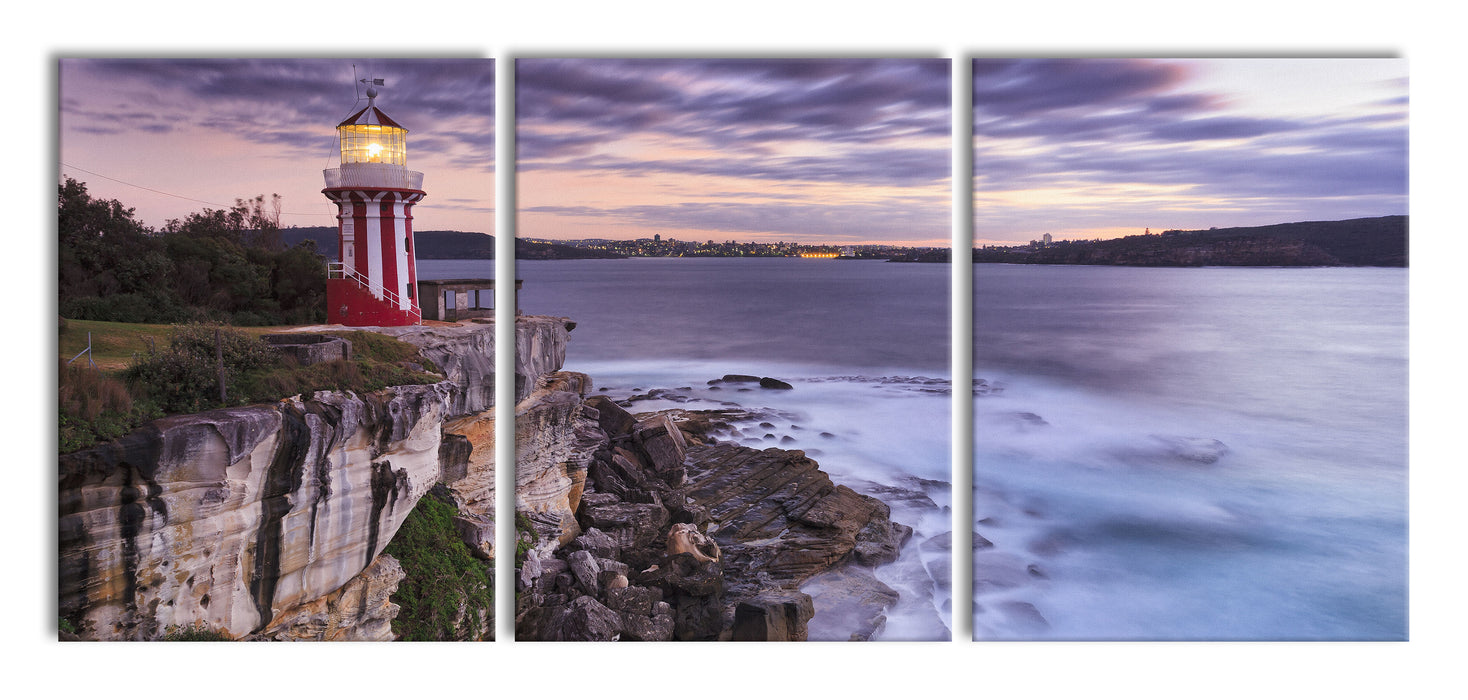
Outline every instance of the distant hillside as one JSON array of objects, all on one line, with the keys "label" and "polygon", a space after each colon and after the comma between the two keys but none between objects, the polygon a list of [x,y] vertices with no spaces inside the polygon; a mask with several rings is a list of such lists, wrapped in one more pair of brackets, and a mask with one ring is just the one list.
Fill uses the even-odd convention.
[{"label": "distant hillside", "polygon": [[1325,222],[1321,221],[1189,231],[1171,231],[1099,241],[1062,241],[1043,246],[974,249],[973,262],[1050,264],[1158,266],[1356,266],[1407,267],[1408,252],[1408,216],[1389,216]]},{"label": "distant hillside", "polygon": [[628,255],[607,251],[559,244],[530,242],[522,239],[516,239],[516,259],[529,260],[595,259],[626,259]]},{"label": "distant hillside", "polygon": [[[493,235],[473,232],[445,231],[415,231],[416,258],[431,260],[454,259],[493,259],[495,240]],[[516,240],[516,259],[554,259],[621,258],[625,256],[607,252],[548,243],[533,243],[522,240]],[[334,260],[338,257],[336,227],[317,227],[284,228],[280,233],[288,246],[308,239],[315,241],[318,252]]]}]

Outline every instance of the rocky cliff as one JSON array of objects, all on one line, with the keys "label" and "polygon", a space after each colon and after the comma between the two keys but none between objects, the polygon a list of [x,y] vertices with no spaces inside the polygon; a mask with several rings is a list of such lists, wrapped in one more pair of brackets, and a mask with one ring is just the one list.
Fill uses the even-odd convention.
[{"label": "rocky cliff", "polygon": [[[452,527],[481,560],[494,557],[493,329],[484,323],[393,330],[445,371],[438,384],[394,387],[373,393],[321,392],[260,405],[163,418],[115,442],[62,456],[59,461],[60,614],[85,639],[151,640],[186,626],[202,627],[235,639],[310,640],[388,640],[398,608],[391,597],[406,573],[384,550],[424,494],[440,483],[454,511]],[[853,635],[868,636],[895,594],[870,576],[870,567],[893,559],[910,530],[890,522],[885,504],[836,484],[801,452],[717,444],[708,431],[728,417],[716,413],[672,412],[632,415],[607,397],[587,397],[590,381],[584,374],[560,371],[573,323],[559,317],[518,318],[516,364],[517,518],[530,551],[518,563],[517,636],[532,639],[803,639],[814,607],[800,585],[816,576],[841,576],[843,589],[865,591],[868,618]]]},{"label": "rocky cliff", "polygon": [[[60,613],[88,635],[104,639],[151,639],[173,627],[197,623],[235,637],[277,635],[293,616],[285,613],[339,590],[371,565],[421,495],[439,480],[440,426],[452,392],[446,384],[401,387],[361,397],[347,393],[319,393],[313,398],[160,419],[113,443],[63,456],[60,460]],[[330,638],[339,631],[328,624],[320,633]]]},{"label": "rocky cliff", "polygon": [[[395,387],[369,394],[322,392],[281,402],[162,418],[115,442],[62,456],[59,461],[59,613],[86,639],[157,639],[171,628],[196,625],[239,639],[391,640],[390,622],[397,609],[389,599],[404,572],[382,551],[422,495],[439,482],[449,487],[460,512],[455,524],[466,541],[484,557],[493,556],[493,353],[493,328],[485,324],[394,330],[446,371],[446,381],[431,385]],[[517,327],[517,344],[534,351],[521,354],[517,370],[532,378],[564,358],[567,323],[553,319],[534,319]]]},{"label": "rocky cliff", "polygon": [[805,640],[815,604],[800,586],[821,575],[828,586],[850,593],[849,608],[859,610],[849,630],[853,639],[867,639],[882,626],[882,614],[898,595],[875,578],[871,568],[895,560],[912,529],[892,522],[886,504],[835,483],[801,450],[755,449],[717,441],[710,432],[729,429],[730,411],[669,411],[632,415],[607,396],[586,396],[589,380],[577,372],[546,373],[516,409],[517,459],[517,534],[527,551],[517,562],[517,640]]}]

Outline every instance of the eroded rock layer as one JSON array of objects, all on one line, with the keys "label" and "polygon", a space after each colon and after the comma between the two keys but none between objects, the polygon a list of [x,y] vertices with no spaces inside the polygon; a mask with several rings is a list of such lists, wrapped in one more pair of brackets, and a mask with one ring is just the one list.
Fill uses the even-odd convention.
[{"label": "eroded rock layer", "polygon": [[237,637],[272,634],[290,618],[290,611],[341,589],[375,560],[419,497],[439,479],[440,428],[453,387],[440,384],[399,387],[369,395],[318,392],[313,398],[164,418],[117,441],[60,457],[59,468],[60,518],[60,614],[93,639],[152,639],[172,626],[196,624]]}]

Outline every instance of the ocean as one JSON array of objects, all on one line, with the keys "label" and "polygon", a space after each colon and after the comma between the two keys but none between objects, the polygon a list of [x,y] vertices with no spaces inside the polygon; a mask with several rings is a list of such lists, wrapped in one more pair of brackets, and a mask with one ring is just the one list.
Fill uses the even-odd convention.
[{"label": "ocean", "polygon": [[974,405],[975,639],[1174,640],[1399,640],[1407,638],[1408,548],[1408,277],[1406,269],[1143,268],[975,265],[974,316]]},{"label": "ocean", "polygon": [[[637,258],[621,260],[517,261],[517,277],[524,281],[518,304],[524,314],[562,316],[575,320],[564,369],[590,374],[597,392],[621,399],[665,388],[672,397],[635,402],[629,410],[744,408],[762,416],[735,426],[740,434],[719,436],[753,446],[806,450],[835,481],[892,505],[892,520],[915,529],[897,562],[877,568],[875,575],[901,595],[876,640],[945,640],[951,638],[951,514],[949,265],[901,264],[876,261],[775,258]],[[817,611],[809,626],[811,640],[846,640],[850,634],[845,614],[812,589]],[[422,261],[418,261],[421,278],[491,277],[492,261]],[[714,387],[707,383],[730,373],[777,378],[794,386],[790,391]]]}]

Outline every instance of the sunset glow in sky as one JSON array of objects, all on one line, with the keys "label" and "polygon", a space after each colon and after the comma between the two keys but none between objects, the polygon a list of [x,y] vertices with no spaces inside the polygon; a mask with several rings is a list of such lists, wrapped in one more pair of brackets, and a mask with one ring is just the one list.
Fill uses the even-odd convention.
[{"label": "sunset glow in sky", "polygon": [[1114,237],[1168,229],[1197,229],[1407,214],[1407,61],[1398,59],[997,60],[980,58],[973,63],[975,245],[1026,243],[1050,232],[1055,240]]},{"label": "sunset glow in sky", "polygon": [[[517,59],[518,234],[538,238],[644,238],[948,245],[951,236],[949,62],[945,59],[618,59]],[[973,62],[975,245],[1024,243],[1050,232],[1055,239],[1109,237],[1156,231],[1407,214],[1407,61],[1399,59],[979,59]],[[336,166],[334,125],[357,108],[351,72],[387,80],[377,105],[409,129],[409,167],[424,172],[428,199],[415,210],[415,228],[493,232],[494,62],[484,59],[370,60],[226,60],[62,59],[60,69],[60,172],[86,182],[93,195],[122,200],[149,226],[260,194],[283,195],[283,226],[334,226],[333,208],[320,194],[322,169]]]},{"label": "sunset glow in sky", "polygon": [[665,237],[686,240],[786,241],[841,244],[892,242],[907,245],[949,246],[951,238],[951,109],[949,61],[942,59],[855,60],[521,59],[516,62],[518,235],[552,239]]},{"label": "sunset glow in sky", "polygon": [[60,63],[60,173],[85,182],[92,196],[122,201],[146,224],[155,228],[205,208],[224,209],[237,199],[282,194],[282,226],[335,226],[335,207],[321,194],[323,169],[337,167],[339,156],[335,125],[367,103],[364,95],[354,106],[353,63],[359,76],[385,79],[375,104],[408,130],[408,167],[425,173],[426,200],[414,210],[414,229],[492,232],[494,199],[494,61],[483,59],[378,60],[321,59],[305,60],[273,59],[223,60],[63,59]]}]

